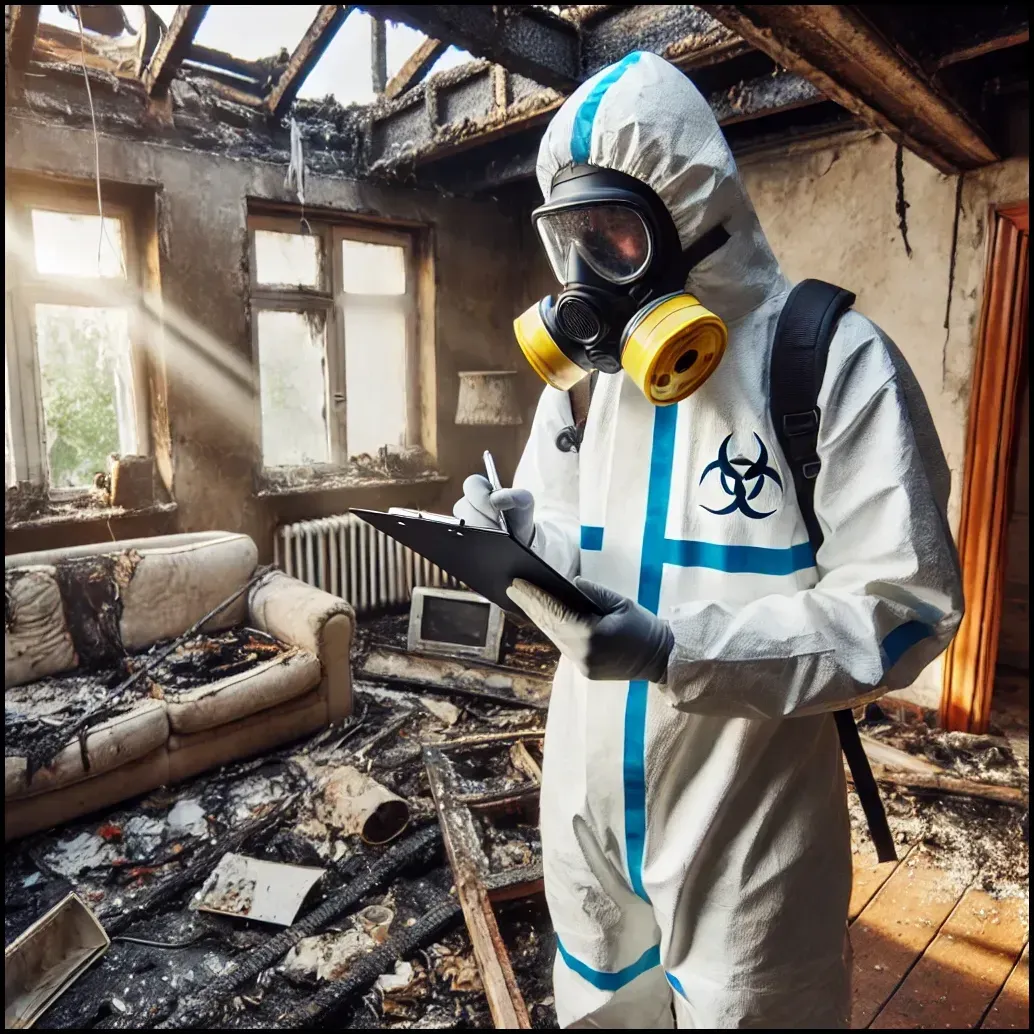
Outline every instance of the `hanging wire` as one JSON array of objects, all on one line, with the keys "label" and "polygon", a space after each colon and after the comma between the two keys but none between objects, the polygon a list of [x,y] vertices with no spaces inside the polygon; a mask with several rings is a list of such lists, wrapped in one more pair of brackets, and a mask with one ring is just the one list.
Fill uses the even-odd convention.
[{"label": "hanging wire", "polygon": [[100,229],[98,237],[97,268],[99,278],[101,267],[104,242],[107,237],[109,246],[118,256],[123,278],[129,281],[122,248],[117,248],[108,236],[104,217],[100,168],[99,134],[97,124],[95,108],[87,66],[85,47],[85,34],[79,5],[74,6],[79,31],[82,68],[90,112],[94,143],[95,173],[95,181]]}]

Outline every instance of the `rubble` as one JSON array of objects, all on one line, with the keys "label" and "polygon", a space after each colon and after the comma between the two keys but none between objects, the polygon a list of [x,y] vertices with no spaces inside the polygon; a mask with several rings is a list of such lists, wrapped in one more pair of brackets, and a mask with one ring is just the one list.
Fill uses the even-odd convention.
[{"label": "rubble", "polygon": [[[869,705],[863,729],[867,737],[932,763],[952,777],[985,783],[989,790],[1012,787],[1023,806],[941,792],[935,787],[913,787],[885,781],[880,786],[892,831],[900,844],[918,844],[920,850],[931,855],[938,867],[945,870],[960,890],[975,882],[994,896],[1027,896],[1029,891],[1029,774],[1025,758],[1018,757],[1013,744],[1002,737],[962,734],[934,728],[921,721],[894,721],[877,705]],[[867,841],[865,821],[856,795],[852,791],[849,797],[856,846]]]},{"label": "rubble", "polygon": [[[355,711],[348,723],[273,754],[233,765],[9,846],[5,863],[5,938],[8,943],[72,890],[95,911],[113,941],[107,954],[40,1017],[41,1028],[288,1028],[317,1027],[449,1029],[493,1026],[484,977],[460,909],[460,881],[447,859],[425,762],[428,746],[448,764],[452,805],[469,817],[461,849],[474,859],[479,899],[494,917],[498,936],[492,949],[504,952],[530,1027],[555,1027],[551,971],[556,944],[544,904],[537,809],[545,713],[539,709],[425,692],[420,686],[374,684],[360,679],[355,682]],[[882,784],[892,829],[900,840],[934,856],[961,886],[976,879],[998,896],[1027,893],[1026,817],[1021,808]],[[189,905],[227,853],[279,864],[325,869],[291,925],[278,931],[251,918],[194,911]],[[865,736],[962,778],[987,773],[994,786],[1026,788],[1024,767],[1000,738],[964,738],[896,722],[872,711]],[[409,826],[389,845],[372,845],[337,819],[325,793],[348,767],[371,779],[408,808]],[[516,627],[508,635],[502,661],[512,669],[547,676],[556,652]],[[407,617],[398,613],[360,624],[359,651],[404,643]],[[852,795],[856,844],[865,845],[865,822]]]}]

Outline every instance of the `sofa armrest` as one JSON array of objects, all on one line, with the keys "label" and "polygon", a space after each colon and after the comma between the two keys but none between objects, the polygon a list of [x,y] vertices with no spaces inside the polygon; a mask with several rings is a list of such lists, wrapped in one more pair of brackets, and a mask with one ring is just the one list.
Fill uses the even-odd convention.
[{"label": "sofa armrest", "polygon": [[319,657],[328,699],[329,719],[332,723],[342,721],[351,713],[352,703],[350,651],[355,622],[354,610],[348,602],[277,571],[258,583],[251,591],[249,597],[249,615],[252,626],[286,643],[309,651]]}]

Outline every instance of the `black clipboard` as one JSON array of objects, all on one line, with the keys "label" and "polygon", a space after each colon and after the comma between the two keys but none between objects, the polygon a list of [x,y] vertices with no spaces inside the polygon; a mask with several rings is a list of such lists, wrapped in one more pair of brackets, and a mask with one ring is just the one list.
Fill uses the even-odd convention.
[{"label": "black clipboard", "polygon": [[531,550],[500,529],[490,529],[426,518],[353,508],[352,514],[411,549],[505,611],[526,617],[506,594],[506,590],[515,579],[523,579],[548,593],[577,614],[601,616],[603,611],[568,579],[556,571]]}]

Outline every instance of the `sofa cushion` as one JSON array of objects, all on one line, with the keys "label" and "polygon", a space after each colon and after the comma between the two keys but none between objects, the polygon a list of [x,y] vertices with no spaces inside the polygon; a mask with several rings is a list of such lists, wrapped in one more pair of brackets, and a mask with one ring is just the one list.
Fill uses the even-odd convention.
[{"label": "sofa cushion", "polygon": [[5,570],[6,623],[5,640],[5,688],[22,685],[47,676],[75,670],[78,661],[66,621],[55,568],[51,566],[32,566]]},{"label": "sofa cushion", "polygon": [[[122,589],[120,629],[123,646],[129,652],[141,651],[159,640],[175,638],[247,583],[257,566],[257,547],[246,535],[228,534],[219,538],[175,543],[171,545],[136,549],[132,574]],[[247,602],[243,595],[205,627],[207,631],[231,627],[246,619]]]},{"label": "sofa cushion", "polygon": [[[5,798],[19,797],[51,790],[107,772],[147,754],[166,743],[169,735],[169,723],[164,704],[159,700],[146,698],[130,706],[127,710],[93,726],[85,737],[89,768],[84,768],[79,741],[75,739],[58,752],[50,764],[35,772],[30,783],[27,778],[28,765],[25,757],[5,756]],[[19,711],[31,712],[35,710],[42,718],[54,707],[50,703],[33,708],[31,684],[5,694],[6,702],[16,705]]]},{"label": "sofa cushion", "polygon": [[302,695],[320,683],[322,674],[320,662],[314,654],[297,648],[289,648],[284,652],[237,674],[192,688],[180,691],[162,686],[171,729],[178,734],[197,733],[253,714]]}]

